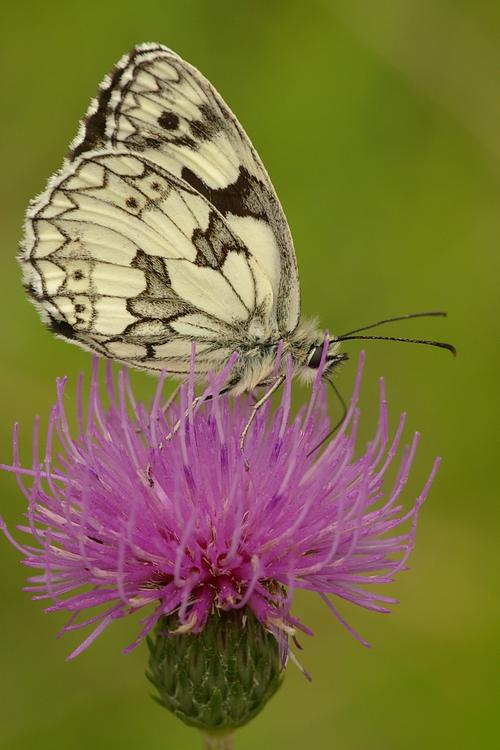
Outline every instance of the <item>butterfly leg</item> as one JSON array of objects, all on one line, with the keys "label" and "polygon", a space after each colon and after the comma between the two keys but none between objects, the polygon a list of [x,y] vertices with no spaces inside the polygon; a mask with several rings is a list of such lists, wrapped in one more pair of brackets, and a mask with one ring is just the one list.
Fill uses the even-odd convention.
[{"label": "butterfly leg", "polygon": [[[246,438],[249,430],[260,408],[267,402],[283,383],[286,379],[286,375],[280,375],[274,382],[265,393],[254,405],[249,418],[240,436],[240,450],[244,455],[244,447]],[[249,467],[249,462],[245,459],[247,470]]]},{"label": "butterfly leg", "polygon": [[[170,407],[177,397],[181,386],[181,384],[178,384],[165,403],[162,407],[162,412],[164,416],[166,416]],[[135,428],[135,433],[141,433],[144,429],[140,427]]]},{"label": "butterfly leg", "polygon": [[[192,411],[193,413],[199,403],[211,400],[212,398],[212,394],[196,396],[184,413],[183,417],[178,420],[173,426],[170,433],[166,436],[165,441],[170,441],[179,429],[182,423],[182,420],[187,418]],[[164,407],[164,412],[170,406],[174,399],[171,395]],[[224,394],[231,390],[229,386],[220,391],[219,396]],[[179,385],[173,395],[175,398],[180,387]],[[160,451],[163,447],[163,442],[159,445]]]},{"label": "butterfly leg", "polygon": [[[182,421],[188,417],[190,412],[194,410],[199,403],[203,400],[203,396],[197,396],[192,400],[190,407],[186,410],[184,414],[173,426],[169,433],[159,445],[159,449],[162,450],[165,441],[170,441],[179,429],[182,423]],[[163,410],[166,411],[172,402],[169,400],[165,405]]]},{"label": "butterfly leg", "polygon": [[172,404],[177,398],[182,384],[178,384],[174,389],[174,390],[168,398],[164,405],[162,407],[162,411],[165,416],[168,412],[168,411]]}]

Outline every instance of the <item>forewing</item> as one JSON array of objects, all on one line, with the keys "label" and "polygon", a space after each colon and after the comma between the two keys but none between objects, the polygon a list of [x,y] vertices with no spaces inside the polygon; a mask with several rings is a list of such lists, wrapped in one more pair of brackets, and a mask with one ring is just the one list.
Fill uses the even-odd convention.
[{"label": "forewing", "polygon": [[168,367],[170,373],[188,371],[192,339],[197,341],[197,371],[215,370],[246,337],[251,326],[261,327],[270,319],[274,292],[257,262],[223,217],[196,189],[139,154],[124,150],[107,149],[83,154],[67,165],[51,180],[46,191],[31,204],[27,218],[26,233],[21,255],[25,284],[47,324],[58,334],[70,338],[82,346],[146,369]]},{"label": "forewing", "polygon": [[71,148],[69,159],[75,159],[89,150],[104,146],[125,147],[141,155],[191,185],[215,207],[257,260],[270,282],[274,293],[273,323],[281,334],[295,329],[299,318],[300,296],[295,254],[289,229],[282,209],[267,173],[251,143],[238,121],[212,85],[194,68],[169,49],[157,44],[146,44],[135,48],[121,60],[101,85],[97,99],[93,101]]}]

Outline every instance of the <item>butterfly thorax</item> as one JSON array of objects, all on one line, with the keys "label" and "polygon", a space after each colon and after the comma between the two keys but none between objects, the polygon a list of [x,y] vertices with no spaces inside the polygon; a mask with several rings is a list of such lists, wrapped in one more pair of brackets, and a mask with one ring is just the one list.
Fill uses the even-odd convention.
[{"label": "butterfly thorax", "polygon": [[[314,380],[322,360],[325,335],[317,326],[316,321],[304,320],[291,332],[271,337],[264,341],[257,338],[237,347],[239,357],[233,369],[230,385],[231,391],[235,394],[271,385],[278,377],[287,375],[291,358],[292,376],[298,376],[302,382],[310,382]],[[339,342],[331,340],[325,353],[325,363],[324,374],[326,375],[346,358],[344,354],[338,354]]]}]

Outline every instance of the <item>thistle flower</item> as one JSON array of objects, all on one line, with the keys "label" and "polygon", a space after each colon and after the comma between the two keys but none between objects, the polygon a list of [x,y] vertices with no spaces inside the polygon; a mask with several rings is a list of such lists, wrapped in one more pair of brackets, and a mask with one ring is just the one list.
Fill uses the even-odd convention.
[{"label": "thistle flower", "polygon": [[[46,612],[65,611],[72,615],[62,632],[94,626],[69,658],[81,653],[114,621],[148,607],[137,639],[126,648],[127,652],[156,627],[164,643],[175,644],[174,635],[199,634],[210,626],[213,617],[233,613],[227,622],[256,623],[277,651],[282,668],[291,652],[289,640],[297,630],[312,634],[292,613],[293,592],[299,588],[317,593],[341,623],[363,643],[341,616],[331,598],[343,599],[375,612],[385,612],[397,600],[369,589],[375,584],[387,584],[404,568],[414,544],[418,510],[425,499],[438,466],[437,460],[421,493],[409,511],[402,508],[400,500],[417,447],[418,435],[401,451],[404,414],[390,440],[382,382],[379,417],[374,437],[358,456],[355,447],[359,416],[357,405],[362,366],[361,362],[347,415],[336,435],[315,451],[330,429],[321,367],[308,404],[293,417],[291,409],[291,376],[286,381],[279,406],[274,411],[270,402],[259,410],[247,437],[244,457],[238,443],[254,402],[247,396],[230,399],[221,393],[235,358],[219,376],[212,376],[202,402],[193,407],[194,377],[181,388],[177,400],[165,408],[162,375],[150,409],[136,401],[125,369],[114,379],[108,365],[103,389],[99,382],[98,364],[95,359],[86,410],[81,377],[78,384],[77,431],[72,435],[63,401],[66,379],[57,380],[57,400],[51,412],[44,450],[40,454],[38,421],[35,426],[33,467],[21,467],[16,426],[13,464],[1,467],[15,473],[27,500],[26,524],[18,527],[31,538],[24,546],[14,539],[2,521],[1,529],[24,556],[23,563],[36,571],[25,586],[35,599],[52,601]],[[399,469],[391,488],[386,488],[386,473],[400,451]],[[159,672],[152,667],[152,681],[159,682]],[[152,655],[159,647],[152,642]]]}]

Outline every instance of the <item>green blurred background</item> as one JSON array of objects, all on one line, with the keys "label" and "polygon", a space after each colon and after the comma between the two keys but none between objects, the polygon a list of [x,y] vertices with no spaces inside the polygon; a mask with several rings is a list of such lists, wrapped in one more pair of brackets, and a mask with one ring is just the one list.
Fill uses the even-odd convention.
[{"label": "green blurred background", "polygon": [[[261,716],[239,734],[238,749],[277,747],[355,750],[495,747],[498,733],[498,601],[495,521],[498,501],[499,348],[498,344],[500,99],[498,82],[500,6],[492,1],[401,0],[326,2],[208,2],[203,0],[122,2],[8,2],[2,8],[1,227],[1,460],[10,460],[10,425],[19,418],[26,449],[34,413],[47,414],[53,398],[55,375],[89,369],[89,355],[48,335],[22,290],[15,258],[26,204],[59,165],[80,118],[104,73],[135,43],[155,40],[169,45],[209,76],[240,118],[269,170],[287,214],[295,240],[301,274],[304,313],[319,315],[322,323],[338,333],[388,315],[435,308],[449,310],[449,320],[413,321],[385,332],[450,339],[460,349],[457,360],[437,350],[384,343],[369,345],[363,404],[366,422],[373,424],[377,376],[385,374],[393,418],[403,409],[410,411],[410,428],[423,432],[408,499],[423,482],[436,453],[445,460],[422,516],[411,568],[392,588],[402,602],[389,618],[343,606],[341,610],[374,646],[368,653],[354,641],[313,597],[299,597],[297,611],[317,634],[306,642],[302,660],[315,679],[310,685],[291,664],[283,688]],[[117,623],[71,665],[64,660],[78,638],[54,638],[64,618],[45,614],[20,591],[24,578],[17,551],[1,542],[0,748],[10,749],[198,748],[199,738],[152,702],[144,678],[145,648],[123,657],[120,650],[136,633],[137,621]],[[14,525],[25,507],[12,477],[2,475],[1,513]],[[353,361],[338,378],[344,393],[350,392],[355,366]],[[140,374],[134,379],[141,393],[151,392],[151,380]],[[359,347],[348,347],[355,361]]]}]

